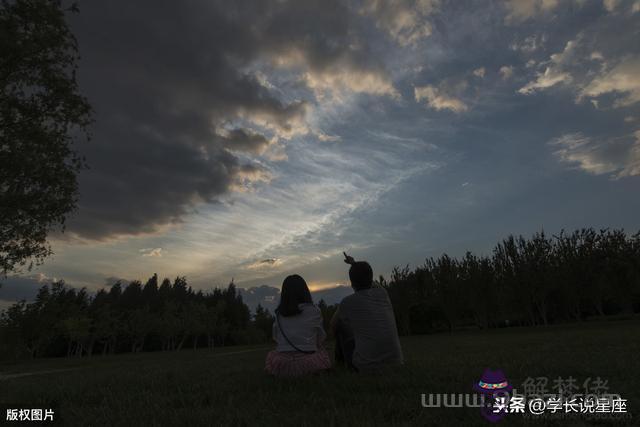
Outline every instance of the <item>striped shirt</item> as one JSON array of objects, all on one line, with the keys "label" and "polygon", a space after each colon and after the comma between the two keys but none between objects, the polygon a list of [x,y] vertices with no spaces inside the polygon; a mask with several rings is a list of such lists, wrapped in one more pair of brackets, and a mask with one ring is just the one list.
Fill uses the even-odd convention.
[{"label": "striped shirt", "polygon": [[368,368],[375,368],[383,364],[394,363],[403,363],[403,356],[400,344],[392,305],[385,289],[379,286],[357,291],[343,299],[339,307],[339,319],[352,331],[355,341],[355,346],[352,363],[360,370],[364,370]]}]

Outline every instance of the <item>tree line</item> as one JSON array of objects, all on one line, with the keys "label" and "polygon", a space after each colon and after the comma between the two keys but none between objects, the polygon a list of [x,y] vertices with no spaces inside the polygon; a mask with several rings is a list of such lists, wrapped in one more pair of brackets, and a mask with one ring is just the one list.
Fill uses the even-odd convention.
[{"label": "tree line", "polygon": [[[552,323],[580,321],[590,316],[627,315],[640,312],[640,232],[630,236],[622,230],[595,230],[590,228],[548,237],[543,231],[529,238],[510,236],[495,246],[491,256],[477,256],[468,251],[461,259],[445,255],[426,259],[424,264],[413,269],[408,266],[394,268],[388,280],[382,275],[375,282],[388,290],[400,335],[423,334],[465,328],[485,329],[498,327],[547,325]],[[125,285],[119,282],[90,296],[84,288],[79,290],[67,286],[61,281],[42,286],[33,302],[19,301],[0,315],[0,357],[86,356],[130,352],[211,348],[218,346],[269,342],[274,318],[270,312],[259,305],[252,315],[232,281],[225,289],[216,288],[209,292],[191,290],[185,277],[159,282],[156,274],[144,284],[136,280]],[[338,307],[320,300],[318,304],[328,332],[330,318]]]},{"label": "tree line", "polygon": [[531,238],[509,236],[495,246],[491,256],[478,256],[468,252],[461,258],[453,258],[445,254],[437,258],[428,258],[424,264],[412,270],[407,266],[394,268],[388,281],[382,275],[376,282],[387,289],[394,308],[398,329],[401,335],[419,334],[465,327],[473,327],[483,329],[507,326],[532,326],[563,322],[580,321],[589,316],[626,315],[640,312],[640,232],[629,236],[622,230],[596,230],[589,228],[547,237],[544,232],[535,233]]},{"label": "tree line", "polygon": [[185,277],[177,277],[172,283],[168,278],[158,284],[158,276],[154,275],[144,285],[139,281],[134,281],[125,286],[119,281],[107,290],[101,289],[92,298],[84,288],[77,290],[68,286],[62,281],[42,286],[33,302],[20,301],[4,311],[0,319],[0,340],[5,344],[0,351],[6,357],[79,356],[161,350],[180,350],[186,347],[197,348],[263,342],[269,339],[272,319],[269,313],[260,307],[252,319],[248,308],[237,291],[233,281],[224,289],[217,288],[208,293],[196,292],[188,285]]}]

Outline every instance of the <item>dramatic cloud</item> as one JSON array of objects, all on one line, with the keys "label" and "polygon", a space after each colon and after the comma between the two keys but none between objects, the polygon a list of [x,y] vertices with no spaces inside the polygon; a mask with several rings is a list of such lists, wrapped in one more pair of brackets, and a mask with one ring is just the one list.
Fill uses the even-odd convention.
[{"label": "dramatic cloud", "polygon": [[536,91],[546,89],[561,83],[567,83],[572,81],[572,75],[565,69],[570,66],[575,59],[577,46],[578,48],[579,39],[568,41],[562,52],[552,54],[543,73],[538,73],[536,80],[530,82],[518,90],[519,93],[526,94],[530,94]]},{"label": "dramatic cloud", "polygon": [[[215,1],[207,2],[162,3],[141,1],[136,3],[100,2],[84,4],[80,15],[72,20],[82,55],[80,83],[97,113],[93,141],[82,148],[91,168],[80,176],[81,195],[78,213],[67,225],[71,233],[90,239],[155,232],[180,222],[200,204],[220,201],[230,191],[248,191],[271,180],[271,170],[260,158],[269,161],[286,161],[285,143],[292,138],[309,133],[308,121],[314,104],[330,94],[344,97],[346,93],[399,96],[382,64],[370,55],[365,39],[351,30],[349,18],[359,16],[357,12],[338,1],[282,2],[245,1],[233,3]],[[279,84],[303,83],[284,93]],[[279,71],[290,73],[285,80],[277,80]],[[276,73],[276,82],[271,82],[269,73]]]},{"label": "dramatic cloud", "polygon": [[637,53],[607,57],[603,53],[602,44],[597,37],[580,32],[575,39],[568,41],[562,51],[551,55],[548,61],[541,62],[539,66],[544,66],[544,72],[537,72],[535,79],[529,82],[517,91],[522,94],[529,94],[550,88],[559,84],[567,85],[576,92],[576,102],[580,102],[586,98],[591,98],[591,103],[598,109],[601,104],[600,96],[607,95],[605,105],[611,105],[615,108],[628,107],[640,101],[640,57]]},{"label": "dramatic cloud", "polygon": [[619,178],[629,176],[640,175],[640,131],[636,131],[633,135],[618,138],[598,140],[585,136],[579,133],[567,134],[553,140],[549,144],[553,147],[555,155],[562,161],[574,165],[588,173],[596,175],[609,174],[614,178]]},{"label": "dramatic cloud", "polygon": [[395,98],[399,98],[399,94],[386,75],[376,72],[357,70],[351,70],[339,64],[335,67],[319,72],[309,72],[304,75],[304,79],[308,87],[312,88],[319,99],[325,99],[327,96],[335,99],[341,99],[342,95],[345,91],[359,93],[364,93],[378,95],[386,95]]},{"label": "dramatic cloud", "polygon": [[565,72],[561,72],[556,69],[548,66],[543,73],[539,73],[536,80],[528,83],[517,91],[520,93],[525,94],[535,93],[535,91],[549,88],[563,82],[567,82],[571,81],[571,75]]},{"label": "dramatic cloud", "polygon": [[223,128],[217,129],[217,134],[220,138],[221,145],[228,150],[233,151],[247,152],[257,154],[262,154],[269,145],[271,141],[263,135],[247,129],[234,129],[228,130]]},{"label": "dramatic cloud", "polygon": [[[348,276],[340,254],[345,250],[371,262],[376,273],[388,275],[394,265],[418,265],[428,256],[472,250],[484,254],[504,235],[591,225],[637,227],[638,134],[640,123],[637,1],[529,0],[498,2],[494,8],[480,2],[385,0],[188,0],[179,3],[142,1],[87,2],[70,18],[80,46],[79,83],[97,112],[92,141],[80,147],[91,168],[80,175],[80,207],[67,229],[82,239],[53,240],[54,255],[38,271],[93,289],[111,276],[145,280],[156,271],[161,278],[185,274],[196,290],[234,281],[241,287],[267,285],[278,288],[287,274],[300,273],[314,290],[344,282]],[[277,300],[277,290],[256,291],[256,301]]]},{"label": "dramatic cloud", "polygon": [[414,92],[415,100],[418,102],[425,100],[430,107],[436,110],[450,110],[456,113],[464,112],[468,110],[468,106],[460,99],[446,93],[444,89],[435,87],[431,85],[415,87]]},{"label": "dramatic cloud", "polygon": [[400,45],[404,47],[414,44],[420,40],[432,34],[432,26],[427,20],[429,16],[436,11],[439,5],[439,0],[365,0],[361,12],[370,15],[375,19],[377,27],[385,31]]},{"label": "dramatic cloud", "polygon": [[252,191],[256,183],[267,183],[271,181],[272,177],[271,173],[260,166],[250,165],[243,165],[238,172],[233,182],[230,186],[230,188],[236,191],[243,192]]},{"label": "dramatic cloud", "polygon": [[604,94],[615,93],[617,96],[613,104],[614,107],[624,107],[629,106],[640,101],[640,56],[626,58],[620,63],[607,72],[593,79],[581,92],[580,97],[597,97]]},{"label": "dramatic cloud", "polygon": [[505,23],[510,24],[517,24],[530,18],[538,16],[549,12],[555,9],[561,0],[506,0],[504,4],[507,10],[507,14],[505,18]]}]

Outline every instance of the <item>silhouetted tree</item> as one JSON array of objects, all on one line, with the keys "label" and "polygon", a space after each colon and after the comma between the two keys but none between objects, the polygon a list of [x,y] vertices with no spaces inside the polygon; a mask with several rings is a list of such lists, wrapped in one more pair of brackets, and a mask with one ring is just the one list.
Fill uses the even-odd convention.
[{"label": "silhouetted tree", "polygon": [[87,134],[85,130],[90,123],[90,105],[79,93],[76,80],[78,54],[76,41],[65,20],[65,11],[60,0],[1,0],[0,6],[0,124],[0,275],[16,270],[30,262],[29,268],[51,254],[51,248],[46,239],[52,229],[60,228],[64,230],[65,218],[76,206],[78,193],[77,174],[85,165],[83,158],[75,151],[74,142]]},{"label": "silhouetted tree", "polygon": [[255,310],[255,313],[253,319],[253,324],[257,330],[262,334],[262,342],[268,342],[272,337],[272,329],[274,318],[269,311],[258,304]]}]

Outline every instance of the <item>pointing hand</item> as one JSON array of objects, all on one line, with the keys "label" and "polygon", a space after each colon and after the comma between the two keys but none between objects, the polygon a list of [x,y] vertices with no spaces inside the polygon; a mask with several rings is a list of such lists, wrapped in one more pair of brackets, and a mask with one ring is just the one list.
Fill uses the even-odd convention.
[{"label": "pointing hand", "polygon": [[344,262],[348,264],[354,264],[355,262],[354,258],[353,257],[346,254],[346,252],[343,252],[344,256],[345,257]]}]

